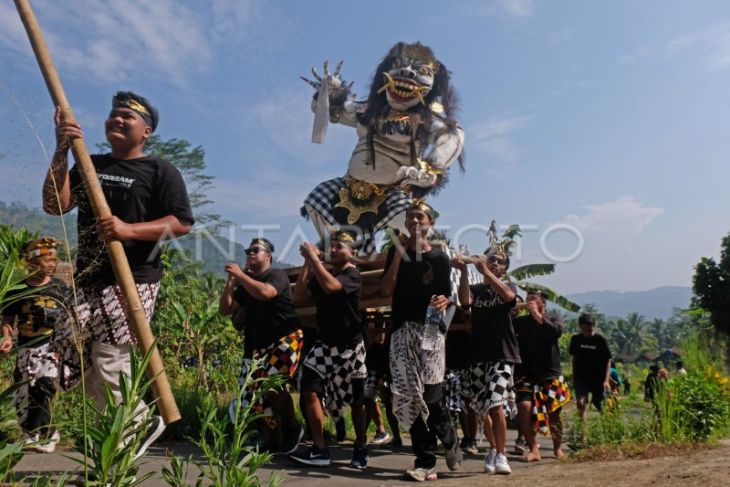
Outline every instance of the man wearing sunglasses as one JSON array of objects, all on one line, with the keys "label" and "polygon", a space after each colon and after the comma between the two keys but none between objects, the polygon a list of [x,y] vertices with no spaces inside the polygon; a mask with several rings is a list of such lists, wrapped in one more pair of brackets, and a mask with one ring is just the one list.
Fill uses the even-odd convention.
[{"label": "man wearing sunglasses", "polygon": [[[247,376],[253,359],[260,359],[262,368],[253,373],[255,377],[283,374],[288,380],[292,378],[298,366],[303,339],[299,318],[295,310],[287,274],[283,270],[272,268],[274,245],[266,238],[254,238],[245,252],[247,256],[245,271],[236,263],[228,263],[225,267],[228,278],[219,303],[219,312],[224,315],[233,315],[236,322],[242,322],[244,337],[244,356],[239,382],[241,386]],[[259,424],[262,435],[261,447],[287,454],[293,452],[301,439],[303,431],[296,419],[292,398],[285,386],[278,390],[269,392],[252,405],[254,388],[244,390],[239,406],[237,398],[231,405],[230,412],[233,419],[237,407],[251,407],[263,416]],[[241,319],[239,312],[244,315]]]},{"label": "man wearing sunglasses", "polygon": [[[511,309],[516,305],[516,292],[502,279],[509,266],[509,256],[501,247],[495,245],[488,250],[485,256],[474,256],[470,258],[457,257],[451,262],[461,273],[459,289],[459,299],[462,304],[470,305],[472,314],[472,331],[470,357],[471,366],[463,379],[462,389],[466,402],[481,418],[488,414],[492,428],[493,443],[485,459],[485,473],[510,474],[511,470],[506,457],[506,423],[505,412],[512,394],[513,381],[512,377],[514,364],[520,363],[519,350],[511,319]],[[468,259],[484,277],[483,283],[470,286],[466,269]]]}]

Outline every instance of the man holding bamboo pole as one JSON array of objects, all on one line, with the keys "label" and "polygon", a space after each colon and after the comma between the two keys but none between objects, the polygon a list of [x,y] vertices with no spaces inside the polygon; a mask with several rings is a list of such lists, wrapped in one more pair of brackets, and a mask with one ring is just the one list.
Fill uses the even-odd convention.
[{"label": "man holding bamboo pole", "polygon": [[[152,316],[161,277],[160,241],[187,234],[194,222],[185,185],[180,173],[170,162],[144,155],[144,144],[157,127],[158,113],[148,100],[131,92],[119,92],[113,97],[111,110],[105,124],[106,137],[112,153],[91,156],[99,181],[112,213],[109,217],[97,219],[93,212],[77,165],[68,170],[68,152],[74,139],[83,137],[81,126],[65,119],[60,108],[56,109],[55,117],[57,146],[43,187],[43,207],[48,214],[60,215],[78,206],[78,252],[75,278],[79,297],[76,310],[78,326],[67,329],[71,337],[58,336],[54,341],[61,343],[67,338],[73,339],[76,345],[57,348],[62,355],[61,384],[64,388],[72,387],[81,377],[80,351],[84,356],[87,389],[96,399],[100,410],[105,406],[104,385],[109,385],[116,400],[120,402],[119,372],[130,374],[131,347],[135,341],[134,334],[130,332],[129,319],[124,299],[104,246],[105,242],[115,240],[122,242],[147,319]],[[136,456],[141,456],[149,445],[161,434],[165,426],[161,418],[156,416]],[[146,405],[142,403],[135,416],[141,420],[145,417]]]}]

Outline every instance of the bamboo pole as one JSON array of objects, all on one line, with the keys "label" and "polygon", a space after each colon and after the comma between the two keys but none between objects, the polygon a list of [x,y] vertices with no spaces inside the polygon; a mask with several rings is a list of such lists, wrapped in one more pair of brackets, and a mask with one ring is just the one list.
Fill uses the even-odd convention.
[{"label": "bamboo pole", "polygon": [[[143,353],[152,349],[151,358],[146,372],[154,379],[152,386],[161,415],[167,424],[177,421],[181,418],[168,380],[160,354],[154,343],[154,337],[148,323],[121,241],[111,241],[106,243],[107,250],[115,276],[125,298],[128,309],[128,314],[131,328]],[[52,100],[55,106],[60,106],[67,121],[75,121],[75,117],[67,99],[42,33],[28,0],[15,0],[15,4],[28,36]],[[83,139],[74,139],[71,149],[78,166],[95,216],[101,218],[111,216],[111,212],[98,181],[96,172]]]}]

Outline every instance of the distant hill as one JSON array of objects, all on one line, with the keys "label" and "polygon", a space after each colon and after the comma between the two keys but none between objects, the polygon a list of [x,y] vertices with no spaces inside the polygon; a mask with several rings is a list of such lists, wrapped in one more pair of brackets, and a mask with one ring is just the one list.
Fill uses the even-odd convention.
[{"label": "distant hill", "polygon": [[594,304],[601,313],[611,316],[623,317],[632,312],[637,312],[649,319],[656,318],[665,319],[671,316],[673,308],[685,308],[689,307],[692,292],[690,287],[665,286],[645,291],[631,291],[627,292],[611,291],[599,291],[571,294],[566,297],[581,305]]}]

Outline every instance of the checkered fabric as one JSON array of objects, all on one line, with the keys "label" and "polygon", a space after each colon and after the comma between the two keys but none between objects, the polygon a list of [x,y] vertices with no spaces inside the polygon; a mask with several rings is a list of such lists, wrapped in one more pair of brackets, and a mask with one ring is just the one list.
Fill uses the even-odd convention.
[{"label": "checkered fabric", "polygon": [[[277,374],[285,375],[290,379],[294,376],[299,362],[303,343],[303,332],[299,329],[280,339],[269,346],[258,350],[253,353],[253,359],[262,359],[262,366],[257,370],[253,372],[253,378],[262,378]],[[263,397],[259,396],[255,399],[258,384],[254,384],[243,391],[240,404],[242,408],[251,407],[256,414],[262,414],[265,420],[272,429],[277,427],[277,422],[270,407],[265,404]],[[238,381],[239,387],[243,385],[249,374],[252,359],[243,359]],[[237,398],[232,401],[229,410],[229,415],[233,419],[238,402]]]},{"label": "checkered fabric", "polygon": [[14,403],[18,418],[18,423],[23,426],[28,418],[30,401],[30,387],[34,387],[37,380],[46,377],[55,381],[58,377],[58,371],[59,361],[54,356],[49,347],[50,343],[44,343],[36,346],[24,347],[18,348],[14,378],[15,382],[26,382],[14,393]]},{"label": "checkered fabric", "polygon": [[[56,328],[50,342],[50,350],[59,353],[61,359],[59,375],[60,386],[64,391],[72,388],[80,382],[82,370],[87,371],[91,369],[91,343],[98,342],[115,345],[124,345],[137,342],[129,327],[129,318],[121,289],[117,284],[100,288],[86,288],[79,291],[75,313],[76,319],[70,317],[64,325]],[[136,285],[147,319],[151,321],[160,284],[156,283],[137,283]],[[81,356],[84,362],[82,367]]]},{"label": "checkered fabric", "polygon": [[[363,231],[362,250],[365,256],[376,252],[375,243],[375,236],[379,231],[384,229],[393,218],[408,209],[412,201],[411,196],[396,186],[386,190],[388,194],[385,200],[378,208],[378,214],[373,225],[373,213],[368,213],[360,217],[354,224]],[[347,186],[345,178],[336,178],[321,183],[313,189],[304,201],[304,208],[308,211],[315,211],[332,227],[350,226],[346,219],[339,218],[335,214],[336,205],[340,202],[339,191]]]},{"label": "checkered fabric", "polygon": [[445,392],[448,406],[450,411],[459,412],[465,411],[468,405],[467,401],[465,400],[462,388],[462,378],[469,370],[459,369],[461,370],[450,370],[447,372],[445,384],[446,389]]},{"label": "checkered fabric", "polygon": [[570,401],[571,396],[567,385],[562,375],[557,378],[544,380],[544,381],[532,383],[523,380],[516,388],[519,392],[528,392],[532,394],[532,418],[533,430],[547,436],[550,430],[549,415],[558,410]]},{"label": "checkered fabric", "polygon": [[423,400],[424,386],[443,383],[445,375],[445,338],[440,332],[434,350],[425,350],[421,347],[423,338],[424,324],[415,322],[407,321],[391,335],[390,352],[391,386],[393,412],[405,429],[409,431],[419,414],[426,423],[429,413],[426,402]]},{"label": "checkered fabric", "polygon": [[343,411],[346,405],[352,405],[354,401],[352,379],[367,379],[367,370],[365,362],[366,356],[365,344],[361,341],[352,348],[329,346],[318,340],[303,361],[303,366],[310,369],[323,379],[324,391],[323,400],[325,407],[335,421],[342,417]]},{"label": "checkered fabric", "polygon": [[501,361],[495,362],[483,362],[473,365],[462,377],[462,394],[464,398],[478,414],[482,415],[494,407],[503,406],[510,417],[514,417],[516,410],[512,376],[513,372],[512,364]]}]

